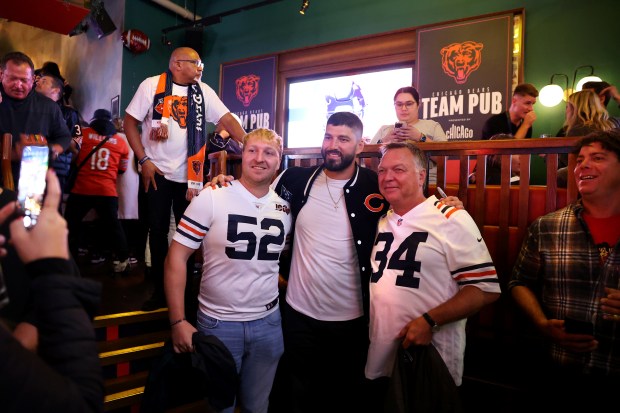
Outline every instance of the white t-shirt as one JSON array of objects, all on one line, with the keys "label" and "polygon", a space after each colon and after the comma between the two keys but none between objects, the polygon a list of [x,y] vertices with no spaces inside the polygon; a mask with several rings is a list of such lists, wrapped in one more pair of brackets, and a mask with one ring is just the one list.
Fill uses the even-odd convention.
[{"label": "white t-shirt", "polygon": [[[142,122],[142,143],[145,149],[146,155],[150,157],[152,162],[163,172],[166,179],[176,182],[187,182],[187,113],[188,109],[187,100],[187,86],[183,86],[173,83],[172,91],[173,101],[179,103],[172,111],[168,125],[169,130],[168,139],[156,141],[149,138],[152,127],[151,123],[153,116],[153,102],[160,76],[158,75],[146,79],[141,83],[132,100],[126,109],[126,113]],[[205,104],[205,121],[215,123],[229,111],[212,89],[204,83],[200,82]]]},{"label": "white t-shirt", "polygon": [[[334,180],[326,177],[323,170],[317,177],[312,186],[306,203],[296,218],[291,265],[286,296],[287,303],[298,312],[318,320],[327,321],[344,321],[358,318],[363,315],[363,307],[358,260],[351,228],[342,189],[348,180]],[[277,185],[277,179],[271,186]]]},{"label": "white t-shirt", "polygon": [[[452,298],[458,291],[466,286],[472,286],[487,292],[501,292],[495,268],[485,243],[475,223],[467,211],[447,206],[432,196],[401,217],[390,210],[378,223],[377,241],[371,256],[372,273],[370,287],[370,344],[365,372],[370,379],[391,375],[400,340],[396,336],[407,323]],[[440,326],[441,330],[433,334],[432,342],[442,357],[457,385],[461,384],[464,364],[465,336],[466,319]]]},{"label": "white t-shirt", "polygon": [[227,186],[214,189],[207,185],[191,202],[177,227],[173,240],[193,249],[198,249],[202,241],[203,263],[199,297],[199,307],[202,312],[217,319],[231,321],[249,321],[259,319],[277,310],[278,306],[269,306],[278,296],[279,257],[285,246],[292,222],[289,204],[270,189],[267,195],[257,199],[237,180]]}]

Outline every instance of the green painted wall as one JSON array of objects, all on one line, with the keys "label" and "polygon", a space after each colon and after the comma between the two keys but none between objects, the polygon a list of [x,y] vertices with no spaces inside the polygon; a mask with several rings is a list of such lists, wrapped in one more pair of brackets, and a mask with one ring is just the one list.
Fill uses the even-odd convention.
[{"label": "green painted wall", "polygon": [[[316,45],[333,41],[485,14],[521,8],[525,8],[524,79],[540,88],[548,83],[552,73],[567,73],[571,79],[576,66],[590,64],[595,67],[595,73],[603,79],[620,86],[620,55],[617,51],[617,0],[444,0],[424,1],[402,0],[312,0],[305,16],[298,14],[301,0],[286,0],[224,17],[221,23],[205,28],[203,59],[206,63],[203,79],[217,91],[219,86],[219,65],[224,62]],[[151,51],[135,57],[125,49],[122,83],[122,108],[126,107],[141,79],[165,71],[171,49],[161,44],[161,29],[187,22],[171,12],[147,0],[126,1],[125,29],[135,28],[146,32],[152,39]],[[548,109],[537,103],[534,136],[544,133],[555,134],[563,122],[565,106],[561,105]],[[257,3],[262,0],[216,0],[197,7],[197,13],[204,17],[250,4]],[[184,30],[170,32],[168,38],[178,46],[182,42]],[[620,116],[620,110],[610,103],[610,114]],[[192,11],[194,2],[176,1]]]}]

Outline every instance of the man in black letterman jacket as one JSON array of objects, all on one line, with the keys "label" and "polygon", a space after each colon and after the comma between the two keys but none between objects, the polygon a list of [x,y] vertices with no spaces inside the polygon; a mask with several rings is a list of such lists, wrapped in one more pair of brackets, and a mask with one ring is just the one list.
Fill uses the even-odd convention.
[{"label": "man in black letterman jacket", "polygon": [[281,257],[281,272],[286,277],[289,272],[286,300],[281,300],[285,348],[270,400],[270,412],[326,412],[363,411],[364,368],[368,346],[368,320],[370,260],[378,219],[388,211],[388,205],[379,193],[377,174],[373,171],[359,166],[354,160],[363,148],[362,134],[363,126],[358,116],[348,112],[337,112],[328,119],[322,150],[324,164],[314,168],[293,167],[286,169],[274,183],[275,191],[284,199],[290,202],[294,219],[291,258]]}]

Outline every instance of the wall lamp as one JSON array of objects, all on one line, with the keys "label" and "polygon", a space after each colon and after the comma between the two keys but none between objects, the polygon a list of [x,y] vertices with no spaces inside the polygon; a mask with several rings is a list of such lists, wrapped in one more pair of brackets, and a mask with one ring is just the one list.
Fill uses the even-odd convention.
[{"label": "wall lamp", "polygon": [[302,0],[301,9],[300,7],[299,13],[303,15],[305,15],[305,12],[308,7],[309,7],[309,0]]},{"label": "wall lamp", "polygon": [[[575,69],[571,88],[569,89],[568,84],[569,80],[568,75],[559,73],[557,74],[553,74],[549,84],[541,89],[539,96],[541,104],[548,107],[552,107],[558,105],[562,100],[566,100],[568,96],[574,92],[582,90],[583,84],[592,81],[601,81],[600,77],[594,76],[594,67],[590,65],[583,65],[585,66],[580,66]],[[566,88],[564,89],[560,86],[554,83],[554,77],[565,77],[566,83]],[[581,69],[590,69],[589,74],[582,78],[575,84],[578,74]]]},{"label": "wall lamp", "polygon": [[[540,102],[543,106],[549,107],[553,107],[559,104],[563,99],[566,100],[568,91],[568,84],[569,80],[567,75],[562,73],[552,74],[549,84],[542,88],[539,94]],[[554,77],[565,77],[565,90],[559,85],[554,83]]]}]

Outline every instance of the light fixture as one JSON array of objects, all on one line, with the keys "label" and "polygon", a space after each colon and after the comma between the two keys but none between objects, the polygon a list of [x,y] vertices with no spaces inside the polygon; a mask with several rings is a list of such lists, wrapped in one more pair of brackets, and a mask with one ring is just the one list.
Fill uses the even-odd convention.
[{"label": "light fixture", "polygon": [[[585,66],[580,66],[575,69],[573,79],[572,86],[569,90],[568,84],[569,80],[568,75],[562,74],[553,74],[550,81],[550,84],[542,88],[539,95],[541,104],[548,107],[552,107],[555,106],[574,92],[581,91],[586,82],[596,81],[600,82],[601,80],[598,76],[594,76],[594,67],[590,65],[583,65]],[[559,85],[553,83],[554,76],[562,76],[566,78],[566,87],[563,91]],[[590,68],[589,75],[582,78],[575,84],[580,69],[586,69]]]},{"label": "light fixture", "polygon": [[[596,81],[600,82],[601,81],[600,77],[594,76],[594,67],[590,65],[583,65],[585,66],[580,66],[575,69],[573,80],[573,91],[581,91],[584,83],[592,81]],[[577,82],[577,84],[575,87],[575,83],[579,69],[583,69],[584,68],[590,68],[590,73]]]},{"label": "light fixture", "polygon": [[303,15],[305,15],[305,12],[308,7],[309,7],[309,0],[302,0],[301,9],[300,7],[299,13]]},{"label": "light fixture", "polygon": [[[539,96],[541,104],[547,107],[552,107],[557,105],[563,100],[561,99],[566,99],[565,91],[568,91],[568,84],[569,80],[566,74],[557,73],[552,75],[549,84],[541,89]],[[565,77],[566,88],[563,90],[561,86],[557,84],[554,84],[554,77]]]}]

